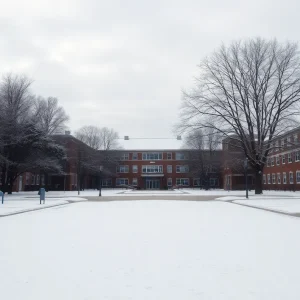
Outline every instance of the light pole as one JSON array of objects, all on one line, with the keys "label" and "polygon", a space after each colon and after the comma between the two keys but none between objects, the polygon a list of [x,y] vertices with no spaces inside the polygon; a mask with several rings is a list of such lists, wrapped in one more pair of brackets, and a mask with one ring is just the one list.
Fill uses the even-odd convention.
[{"label": "light pole", "polygon": [[102,188],[102,175],[103,167],[104,166],[100,165],[99,169],[100,173],[99,171],[100,176],[99,181],[99,196],[101,197],[102,196],[101,192]]},{"label": "light pole", "polygon": [[246,193],[246,197],[248,200],[248,159],[246,156],[246,160],[244,162],[245,173],[245,177]]}]

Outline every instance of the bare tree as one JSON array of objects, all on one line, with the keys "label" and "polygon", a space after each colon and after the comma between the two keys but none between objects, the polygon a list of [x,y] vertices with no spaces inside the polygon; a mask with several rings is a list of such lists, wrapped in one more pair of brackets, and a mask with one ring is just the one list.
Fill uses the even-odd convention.
[{"label": "bare tree", "polygon": [[37,126],[36,116],[34,106],[34,97],[30,89],[32,81],[25,76],[22,76],[9,74],[4,76],[0,84],[0,105],[1,109],[0,120],[0,160],[1,184],[3,191],[11,193],[15,179],[22,173],[30,171],[45,171],[50,170],[60,172],[61,168],[60,163],[61,158],[64,157],[64,150],[47,137],[47,133]]},{"label": "bare tree", "polygon": [[213,178],[220,180],[221,169],[220,171],[221,164],[220,159],[221,161],[220,152],[220,135],[217,131],[210,128],[205,128],[203,129],[199,129],[189,133],[185,138],[185,146],[183,146],[193,150],[190,154],[190,172],[193,176],[199,177],[199,184],[200,188],[204,187],[205,189],[209,189],[210,185],[210,179]]},{"label": "bare tree", "polygon": [[292,43],[280,44],[276,40],[270,41],[257,38],[242,42],[233,42],[229,47],[223,46],[200,64],[200,75],[197,79],[196,87],[192,91],[183,93],[183,108],[181,118],[181,129],[186,130],[206,128],[212,128],[225,136],[235,139],[247,158],[255,174],[255,193],[262,193],[262,172],[273,141],[277,136],[295,126],[296,118],[299,114],[300,84],[300,68],[298,48],[296,44]]},{"label": "bare tree", "polygon": [[58,105],[58,99],[53,97],[44,98],[42,97],[38,97],[35,102],[35,113],[37,121],[37,126],[47,134],[49,135],[62,133],[66,127],[66,123],[69,119],[69,117],[66,113],[63,107]]},{"label": "bare tree", "polygon": [[94,126],[85,126],[81,128],[75,133],[75,137],[86,144],[93,148],[97,150],[104,150],[119,149],[120,147],[118,142],[118,138],[119,138],[118,134],[114,129],[110,129],[106,127],[101,128]]}]

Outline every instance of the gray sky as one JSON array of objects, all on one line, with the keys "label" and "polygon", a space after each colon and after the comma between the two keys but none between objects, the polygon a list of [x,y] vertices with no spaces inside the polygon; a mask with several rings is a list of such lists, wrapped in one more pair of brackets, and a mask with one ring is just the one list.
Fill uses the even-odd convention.
[{"label": "gray sky", "polygon": [[[154,0],[150,1],[134,0],[78,0],[26,0],[1,1],[0,20],[1,35],[0,40],[0,72],[24,73],[34,79],[33,90],[37,95],[57,97],[71,118],[69,125],[72,132],[84,125],[92,125],[112,127],[122,136],[127,135],[134,137],[173,137],[172,126],[178,119],[181,94],[181,89],[191,87],[197,72],[197,64],[223,42],[227,43],[235,39],[260,36],[267,38],[277,38],[281,41],[291,40],[298,41],[299,37],[300,20],[298,16],[300,5],[299,1],[257,0],[250,1],[192,0],[179,1],[173,0]],[[180,142],[169,140],[137,140],[121,143],[127,148],[176,148],[181,146]]]}]

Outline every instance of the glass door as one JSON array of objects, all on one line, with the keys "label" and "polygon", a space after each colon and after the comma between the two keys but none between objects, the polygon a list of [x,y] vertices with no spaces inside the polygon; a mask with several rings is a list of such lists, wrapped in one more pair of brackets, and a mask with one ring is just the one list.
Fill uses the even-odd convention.
[{"label": "glass door", "polygon": [[146,179],[146,189],[160,189],[160,180],[158,179]]}]

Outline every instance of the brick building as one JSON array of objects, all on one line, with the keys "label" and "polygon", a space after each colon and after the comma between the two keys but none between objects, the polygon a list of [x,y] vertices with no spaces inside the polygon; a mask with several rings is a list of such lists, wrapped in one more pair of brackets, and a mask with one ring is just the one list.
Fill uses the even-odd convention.
[{"label": "brick building", "polygon": [[[239,146],[239,142],[233,136],[227,138],[222,141],[223,157],[222,156],[223,179],[223,188],[227,190],[241,190],[245,189],[245,170],[244,165],[245,159],[245,155],[243,151]],[[253,189],[255,181],[254,176],[250,168],[248,170],[248,183],[249,189]]]},{"label": "brick building", "polygon": [[[222,187],[221,164],[222,150],[212,152],[206,151],[202,151],[200,156],[198,150],[165,150],[161,149],[153,150],[118,150],[98,151],[91,148],[74,137],[70,135],[58,135],[54,137],[56,142],[64,146],[66,150],[66,160],[62,162],[63,168],[63,174],[25,173],[15,181],[14,191],[28,191],[37,190],[41,187],[45,187],[49,190],[65,190],[90,189],[97,189],[102,181],[102,187],[108,187],[112,188],[117,187],[134,186],[140,189],[167,189],[174,186],[185,187],[199,187],[207,188],[209,187],[218,188]],[[101,165],[104,168],[100,171]]]},{"label": "brick building", "polygon": [[[66,150],[66,159],[63,163],[63,174],[23,173],[14,183],[14,191],[33,190],[38,190],[40,186],[44,186],[51,190],[76,190],[79,185],[81,189],[95,189],[99,187],[101,175],[102,187],[120,187],[131,185],[141,189],[166,189],[174,186],[187,187],[211,187],[229,189],[245,189],[244,155],[242,149],[238,147],[234,137],[222,140],[222,150],[217,150],[213,154],[203,150],[204,156],[199,162],[199,151],[187,149],[175,150],[160,149],[152,150],[122,150],[96,151],[70,135],[60,135],[54,137],[58,143],[64,146]],[[300,126],[275,139],[263,172],[263,189],[300,190]],[[254,189],[254,177],[250,169],[247,176],[250,189]],[[207,174],[206,178],[200,167],[204,160],[206,164]],[[100,174],[100,165],[104,168]]]},{"label": "brick building", "polygon": [[[187,187],[205,187],[204,178],[200,179],[201,175],[201,169],[196,167],[200,161],[197,155],[198,150],[166,150],[158,149],[156,150],[118,150],[110,151],[118,162],[116,169],[116,177],[104,183],[107,186],[120,187],[124,185],[130,185],[135,186],[141,189],[166,189],[174,186]],[[206,159],[207,174],[208,186],[217,188],[221,187],[222,180],[220,170],[221,159],[220,150],[212,156]]]},{"label": "brick building", "polygon": [[265,167],[263,173],[263,188],[269,190],[267,189],[276,190],[300,190],[300,129],[299,127],[280,136],[274,140],[272,147],[272,151],[270,151],[266,166]]}]

